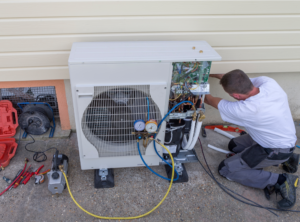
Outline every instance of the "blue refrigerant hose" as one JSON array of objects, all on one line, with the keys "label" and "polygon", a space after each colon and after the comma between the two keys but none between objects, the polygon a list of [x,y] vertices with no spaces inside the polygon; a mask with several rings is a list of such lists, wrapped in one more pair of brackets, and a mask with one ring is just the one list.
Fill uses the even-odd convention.
[{"label": "blue refrigerant hose", "polygon": [[[140,151],[139,142],[137,142],[137,146],[140,157],[144,164],[152,173],[161,178],[166,180],[171,181],[171,179],[165,177],[157,173],[150,168],[145,161],[142,156]],[[177,175],[177,177],[172,181],[175,181],[179,179],[179,175],[175,169],[174,169]],[[155,141],[152,142],[155,144]]]},{"label": "blue refrigerant hose", "polygon": [[[162,123],[170,113],[180,105],[184,103],[191,103],[189,104],[194,105],[192,102],[188,101],[183,101],[179,103],[172,108],[164,117],[160,122],[161,123],[159,123],[157,128],[159,129],[159,127],[160,127]],[[154,144],[154,148],[157,155],[166,163],[171,167],[171,165],[166,161],[165,160],[163,157],[161,157],[156,148],[155,143]],[[154,134],[154,139],[156,138],[156,134]]]},{"label": "blue refrigerant hose", "polygon": [[[137,142],[137,146],[140,157],[146,167],[153,173],[159,177],[166,180],[170,181],[170,179],[163,176],[159,174],[154,171],[147,165],[142,156],[140,150],[139,146],[139,142]],[[170,113],[180,105],[184,103],[190,103],[191,105],[195,105],[192,102],[188,101],[182,101],[173,107],[164,117],[160,122],[158,125],[158,130],[162,123]],[[172,168],[172,165],[165,160],[158,152],[156,147],[155,142],[153,142],[154,148],[157,155],[168,165]],[[175,168],[174,170],[177,176],[173,181],[175,181],[179,179],[179,175]],[[148,121],[149,119],[149,100],[147,96],[148,111]],[[156,138],[156,134],[154,134],[154,139]]]},{"label": "blue refrigerant hose", "polygon": [[[157,127],[158,130],[159,128],[160,127],[162,123],[170,113],[180,105],[184,103],[190,103],[191,105],[195,105],[192,102],[188,101],[183,101],[179,103],[172,108],[164,117],[160,122],[158,125],[158,129]],[[155,143],[156,142],[153,142],[154,148],[157,155],[167,164],[171,167],[173,166],[168,162],[161,156],[160,155],[157,150]],[[178,180],[179,176],[178,177],[178,172],[176,170],[175,168],[175,170],[177,177],[178,178],[174,179],[174,181]],[[154,139],[156,138],[156,134],[154,134]]]}]

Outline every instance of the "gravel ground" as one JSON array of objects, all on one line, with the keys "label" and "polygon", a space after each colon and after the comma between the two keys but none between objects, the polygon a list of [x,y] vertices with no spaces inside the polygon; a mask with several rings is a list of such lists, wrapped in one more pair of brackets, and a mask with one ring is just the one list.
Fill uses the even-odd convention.
[{"label": "gravel ground", "polygon": [[[133,216],[143,214],[153,208],[162,198],[167,190],[169,183],[157,177],[144,167],[134,168],[115,169],[115,187],[108,189],[95,189],[93,185],[93,170],[81,171],[80,165],[76,134],[72,133],[69,139],[51,139],[44,141],[38,141],[30,146],[31,149],[40,150],[54,146],[69,157],[69,181],[71,189],[75,198],[85,209],[98,215],[109,216]],[[263,209],[248,206],[233,199],[221,190],[211,178],[204,172],[199,163],[190,163],[185,165],[189,176],[189,182],[173,185],[169,195],[163,204],[154,213],[135,221],[299,221],[299,213],[278,212],[278,217]],[[27,185],[23,185],[6,193],[0,197],[0,220],[5,222],[38,221],[73,221],[104,221],[92,217],[81,211],[72,201],[66,189],[61,195],[51,195],[47,188],[48,178],[42,185],[34,185],[33,178]],[[208,143],[216,146],[225,149],[229,140],[213,131],[207,130],[207,138],[201,138],[208,163],[216,178],[223,184],[238,193],[264,206],[276,207],[276,202],[282,198],[273,194],[270,201],[266,200],[262,190],[254,189],[232,182],[220,177],[216,170],[220,162],[225,158],[224,154],[212,150],[207,147]],[[13,178],[17,171],[23,167],[25,157],[31,158],[29,163],[36,169],[41,165],[32,160],[32,154],[23,149],[27,141],[22,141],[15,156],[8,167],[0,173],[1,177],[5,176]],[[42,170],[50,168],[53,152],[49,150],[47,162],[42,163],[46,166]],[[163,166],[152,167],[158,174],[167,175]],[[199,143],[194,147],[202,163],[204,163]],[[280,173],[283,172],[282,167],[270,167],[266,170]],[[300,201],[298,195],[296,204],[293,209],[300,210]],[[1,178],[0,183],[0,189],[4,189],[7,184]],[[297,122],[297,133],[299,138],[300,129]],[[295,151],[300,154],[300,148]],[[295,174],[299,175],[300,171]]]}]

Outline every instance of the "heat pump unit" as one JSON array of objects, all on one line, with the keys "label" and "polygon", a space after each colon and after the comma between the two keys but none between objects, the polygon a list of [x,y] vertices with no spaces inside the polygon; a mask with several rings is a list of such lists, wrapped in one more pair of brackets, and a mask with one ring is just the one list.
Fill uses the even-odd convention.
[{"label": "heat pump unit", "polygon": [[[73,44],[69,60],[69,67],[72,92],[81,165],[82,170],[131,167],[144,166],[137,149],[137,129],[134,125],[136,121],[141,121],[139,127],[144,127],[143,122],[152,121],[152,126],[149,122],[149,130],[167,114],[170,108],[170,101],[176,101],[177,94],[184,95],[185,91],[183,82],[188,78],[188,91],[198,98],[205,93],[202,89],[201,81],[208,77],[211,61],[221,60],[220,56],[204,41],[148,41],[146,42],[82,42]],[[148,165],[153,166],[159,165],[162,161],[155,152],[153,142],[140,140],[141,154]],[[163,142],[170,129],[164,121],[156,133],[156,138]],[[188,118],[188,111],[183,107],[179,113],[179,119]],[[159,154],[163,155],[162,146],[156,145]],[[200,70],[198,75],[188,75],[195,72],[195,70]],[[186,75],[177,77],[181,72],[181,68]],[[171,84],[174,78],[179,79],[177,83]],[[176,119],[176,112],[169,118]],[[204,87],[208,86],[206,82]]]}]

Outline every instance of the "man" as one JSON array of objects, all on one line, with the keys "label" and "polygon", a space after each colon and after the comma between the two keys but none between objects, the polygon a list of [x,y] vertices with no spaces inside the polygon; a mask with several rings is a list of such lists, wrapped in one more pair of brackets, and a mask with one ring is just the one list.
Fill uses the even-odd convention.
[{"label": "man", "polygon": [[205,103],[219,110],[223,120],[244,127],[248,133],[230,140],[227,148],[236,154],[222,161],[219,166],[218,170],[221,176],[244,185],[265,190],[266,191],[274,190],[281,193],[283,199],[276,204],[279,209],[289,209],[294,206],[296,199],[296,190],[298,183],[298,176],[290,174],[280,174],[264,171],[263,167],[278,165],[282,163],[285,171],[293,173],[297,171],[299,160],[299,155],[293,153],[297,139],[295,133],[295,127],[289,107],[287,95],[275,80],[264,76],[250,79],[242,70],[234,70],[226,74],[217,74],[209,76],[220,79],[220,83],[228,94],[239,101],[232,102],[216,97],[209,95],[205,96]]}]

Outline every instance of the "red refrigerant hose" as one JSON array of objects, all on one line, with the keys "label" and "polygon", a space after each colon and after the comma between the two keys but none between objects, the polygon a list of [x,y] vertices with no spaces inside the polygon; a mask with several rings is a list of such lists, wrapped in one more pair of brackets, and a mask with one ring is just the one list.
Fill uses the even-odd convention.
[{"label": "red refrigerant hose", "polygon": [[26,158],[25,161],[25,165],[22,171],[19,175],[6,189],[0,193],[0,196],[4,194],[8,189],[14,185],[17,180],[21,177],[26,168],[27,164],[29,160]]}]

